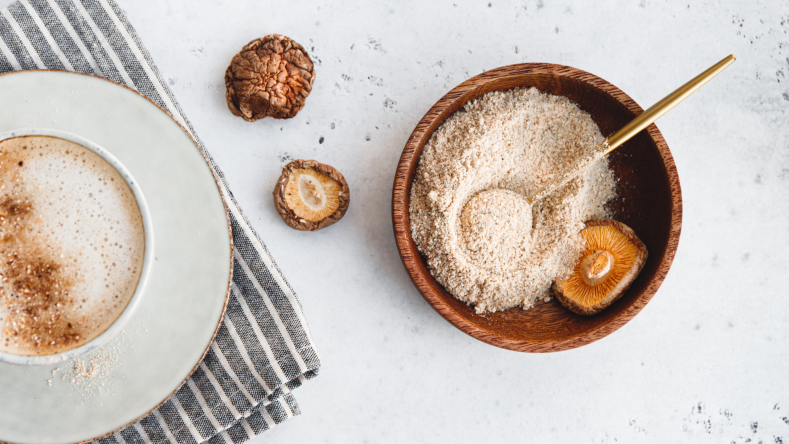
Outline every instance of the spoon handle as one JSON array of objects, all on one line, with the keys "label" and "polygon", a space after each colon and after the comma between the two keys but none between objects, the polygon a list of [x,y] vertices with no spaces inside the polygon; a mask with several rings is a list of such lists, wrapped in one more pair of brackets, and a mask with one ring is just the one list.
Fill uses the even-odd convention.
[{"label": "spoon handle", "polygon": [[641,131],[689,96],[735,61],[736,57],[732,54],[720,61],[656,103],[612,135],[608,137],[608,143],[609,147],[605,154],[612,152],[618,147]]},{"label": "spoon handle", "polygon": [[542,199],[571,180],[595,162],[610,153],[656,120],[689,96],[735,61],[736,57],[732,54],[720,61],[656,103],[631,121],[600,144],[596,146],[593,154],[574,169],[548,182],[535,194],[528,199],[530,205]]}]

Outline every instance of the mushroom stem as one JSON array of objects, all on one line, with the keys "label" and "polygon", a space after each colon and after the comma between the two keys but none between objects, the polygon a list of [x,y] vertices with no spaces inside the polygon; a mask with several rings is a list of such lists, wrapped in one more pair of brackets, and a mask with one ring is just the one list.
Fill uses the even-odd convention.
[{"label": "mushroom stem", "polygon": [[585,283],[590,286],[596,286],[605,280],[611,272],[615,260],[612,254],[604,250],[596,250],[583,258],[580,265],[580,273]]}]

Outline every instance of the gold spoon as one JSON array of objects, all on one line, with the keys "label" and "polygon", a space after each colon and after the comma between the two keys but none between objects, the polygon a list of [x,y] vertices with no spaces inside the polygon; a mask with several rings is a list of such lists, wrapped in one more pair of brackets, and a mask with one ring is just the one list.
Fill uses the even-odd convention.
[{"label": "gold spoon", "polygon": [[574,169],[551,180],[528,200],[530,205],[549,195],[555,190],[568,182],[594,163],[613,151],[655,121],[692,94],[735,61],[736,57],[732,54],[723,59],[656,103],[601,143],[595,146],[591,155],[580,162]]}]

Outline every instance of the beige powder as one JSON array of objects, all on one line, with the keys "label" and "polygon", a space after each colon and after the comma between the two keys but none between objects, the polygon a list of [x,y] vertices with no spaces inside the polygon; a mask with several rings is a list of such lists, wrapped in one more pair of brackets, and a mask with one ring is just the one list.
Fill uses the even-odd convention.
[{"label": "beige powder", "polygon": [[516,307],[531,308],[538,299],[548,300],[553,279],[566,277],[573,269],[583,249],[583,242],[578,233],[589,219],[608,217],[604,204],[615,196],[615,181],[606,159],[596,161],[585,171],[548,196],[529,206],[528,199],[550,181],[572,171],[577,165],[599,157],[604,139],[591,117],[566,98],[542,93],[534,88],[488,93],[472,102],[446,120],[433,135],[423,151],[412,188],[410,212],[412,234],[433,275],[455,297],[474,306],[478,313],[493,312]]}]

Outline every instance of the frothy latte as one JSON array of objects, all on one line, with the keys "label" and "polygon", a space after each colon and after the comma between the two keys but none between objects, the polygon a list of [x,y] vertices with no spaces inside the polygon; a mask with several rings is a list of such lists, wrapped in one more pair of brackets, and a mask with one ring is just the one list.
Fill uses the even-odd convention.
[{"label": "frothy latte", "polygon": [[45,136],[23,136],[0,141],[0,351],[20,355],[35,356],[55,354],[81,346],[104,332],[121,314],[134,294],[142,271],[145,248],[143,221],[134,194],[118,171],[99,155],[80,145],[60,138]]}]

